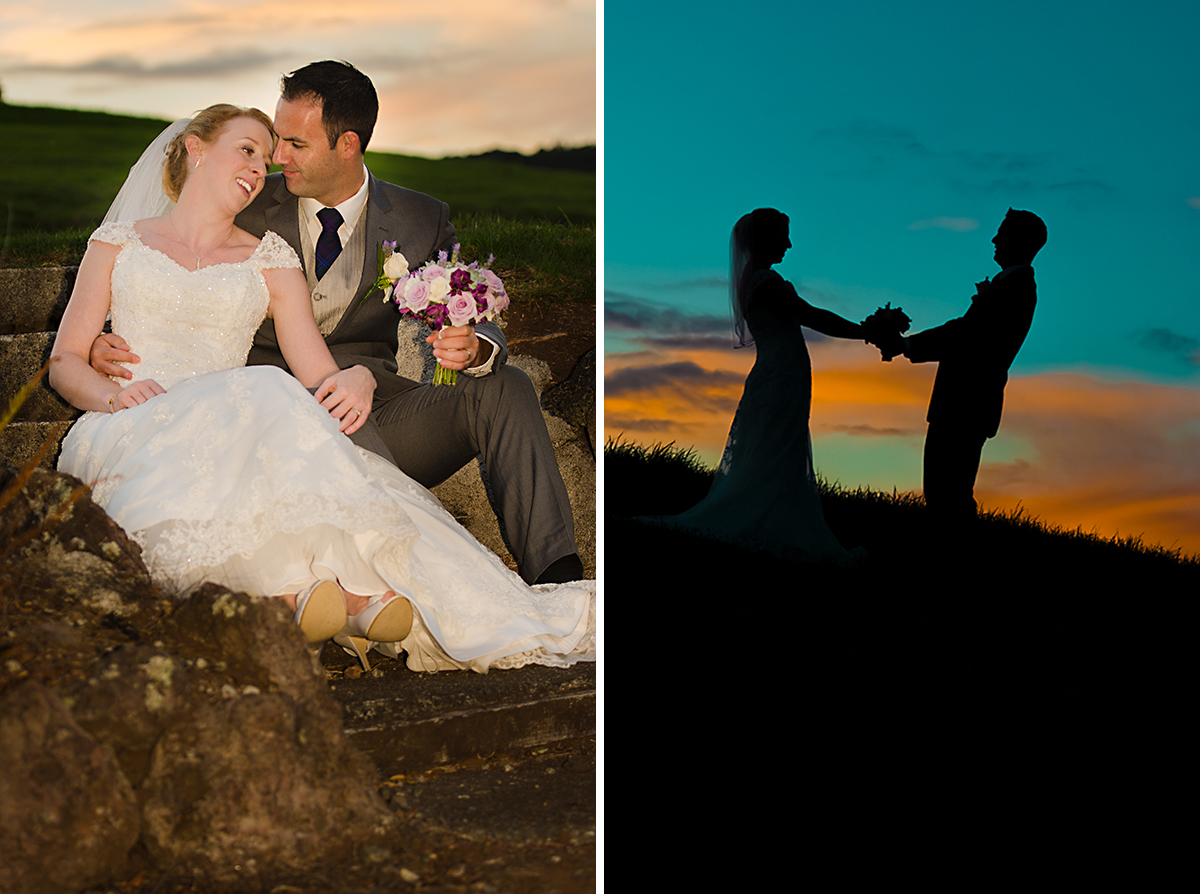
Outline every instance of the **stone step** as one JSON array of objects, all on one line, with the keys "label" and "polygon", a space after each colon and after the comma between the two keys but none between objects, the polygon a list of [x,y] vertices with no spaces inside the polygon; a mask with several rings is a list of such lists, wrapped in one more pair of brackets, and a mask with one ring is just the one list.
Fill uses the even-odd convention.
[{"label": "stone step", "polygon": [[56,268],[0,269],[0,334],[56,330],[74,285],[77,271],[76,267]]},{"label": "stone step", "polygon": [[566,669],[529,666],[514,670],[497,670],[482,676],[456,670],[427,675],[411,672],[400,662],[379,658],[370,674],[353,680],[342,676],[345,668],[357,664],[333,644],[326,644],[321,661],[331,674],[330,691],[343,707],[344,730],[352,742],[369,755],[387,776],[488,755],[596,735],[596,664],[583,662]]},{"label": "stone step", "polygon": [[[0,335],[0,407],[8,407],[10,402],[27,383],[34,378],[49,356],[55,336],[55,332],[23,332],[9,335]],[[48,386],[47,380],[44,376],[34,391],[29,394],[14,418],[25,421],[56,421],[73,420],[80,414]]]},{"label": "stone step", "polygon": [[62,441],[65,437],[72,423],[68,421],[50,422],[25,422],[12,422],[0,432],[0,466],[21,467],[32,458],[48,439],[52,445],[40,464],[43,469],[55,469]]}]

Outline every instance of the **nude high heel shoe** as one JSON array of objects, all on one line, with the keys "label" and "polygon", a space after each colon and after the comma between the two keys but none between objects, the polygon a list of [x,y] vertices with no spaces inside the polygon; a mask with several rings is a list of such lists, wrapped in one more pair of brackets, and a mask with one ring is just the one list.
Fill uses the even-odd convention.
[{"label": "nude high heel shoe", "polygon": [[372,598],[365,609],[356,615],[348,616],[341,632],[332,639],[348,653],[357,657],[364,671],[370,671],[367,653],[375,642],[397,642],[407,637],[411,630],[413,620],[412,605],[406,597],[395,595],[386,599],[386,594]]},{"label": "nude high heel shoe", "polygon": [[337,635],[345,626],[347,617],[345,599],[339,586],[332,580],[319,580],[297,595],[294,621],[304,634],[309,645],[321,643]]}]

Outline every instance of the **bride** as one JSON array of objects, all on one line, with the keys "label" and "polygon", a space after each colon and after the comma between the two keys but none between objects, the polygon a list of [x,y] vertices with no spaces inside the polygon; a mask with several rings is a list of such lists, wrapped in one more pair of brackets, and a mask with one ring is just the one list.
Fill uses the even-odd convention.
[{"label": "bride", "polygon": [[[530,587],[453,520],[430,493],[386,461],[357,448],[346,436],[364,423],[371,409],[371,388],[343,388],[327,410],[307,389],[371,374],[361,367],[339,371],[314,322],[305,279],[294,251],[274,232],[260,240],[233,225],[235,217],[262,189],[276,135],[262,111],[218,104],[169,129],[134,168],[113,209],[159,207],[160,216],[108,221],[92,234],[52,351],[50,381],[59,394],[85,412],[65,439],[58,468],[93,484],[93,498],[138,542],[153,578],[183,594],[210,580],[247,593],[284,598],[310,644],[334,638],[368,667],[371,647],[397,658],[403,651],[412,670],[511,667],[534,663],[562,666],[595,659],[595,581]],[[125,386],[89,366],[90,347],[111,312],[112,330],[142,350],[134,379]],[[256,329],[269,315],[294,378],[274,366],[244,366]]]},{"label": "bride", "polygon": [[851,553],[843,548],[825,522],[814,474],[809,426],[812,387],[811,364],[801,326],[838,338],[865,338],[863,326],[805,302],[774,268],[791,246],[788,217],[775,209],[761,208],[739,219],[731,235],[730,293],[737,347],[756,345],[757,357],[746,382],[710,492],[700,503],[680,515],[654,518],[654,522],[793,560],[849,562],[860,560],[861,549]]}]

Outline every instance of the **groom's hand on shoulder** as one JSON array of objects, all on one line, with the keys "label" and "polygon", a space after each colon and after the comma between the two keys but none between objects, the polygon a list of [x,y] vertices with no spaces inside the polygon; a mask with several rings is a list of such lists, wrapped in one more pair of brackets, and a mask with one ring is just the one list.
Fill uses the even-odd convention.
[{"label": "groom's hand on shoulder", "polygon": [[127,342],[119,336],[111,333],[100,333],[93,342],[89,355],[89,363],[95,370],[103,375],[129,379],[133,379],[133,373],[125,367],[117,364],[119,362],[136,363],[140,362],[140,357],[132,353]]}]

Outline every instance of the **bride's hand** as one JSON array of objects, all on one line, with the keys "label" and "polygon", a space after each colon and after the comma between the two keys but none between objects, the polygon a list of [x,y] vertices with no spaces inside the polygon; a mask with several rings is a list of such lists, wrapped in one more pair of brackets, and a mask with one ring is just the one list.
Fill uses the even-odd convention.
[{"label": "bride's hand", "polygon": [[340,430],[346,434],[352,434],[364,425],[371,411],[376,382],[372,373],[365,366],[357,365],[333,374],[326,378],[316,390],[315,397],[339,423]]},{"label": "bride's hand", "polygon": [[111,333],[100,333],[93,342],[89,354],[89,363],[93,369],[104,375],[129,379],[133,377],[133,373],[128,368],[118,365],[118,361],[132,363],[139,363],[141,358],[132,353],[127,342],[119,336]]},{"label": "bride's hand", "polygon": [[135,406],[144,403],[154,396],[166,393],[165,389],[152,379],[145,379],[130,384],[120,391],[111,399],[110,406],[113,412]]}]

